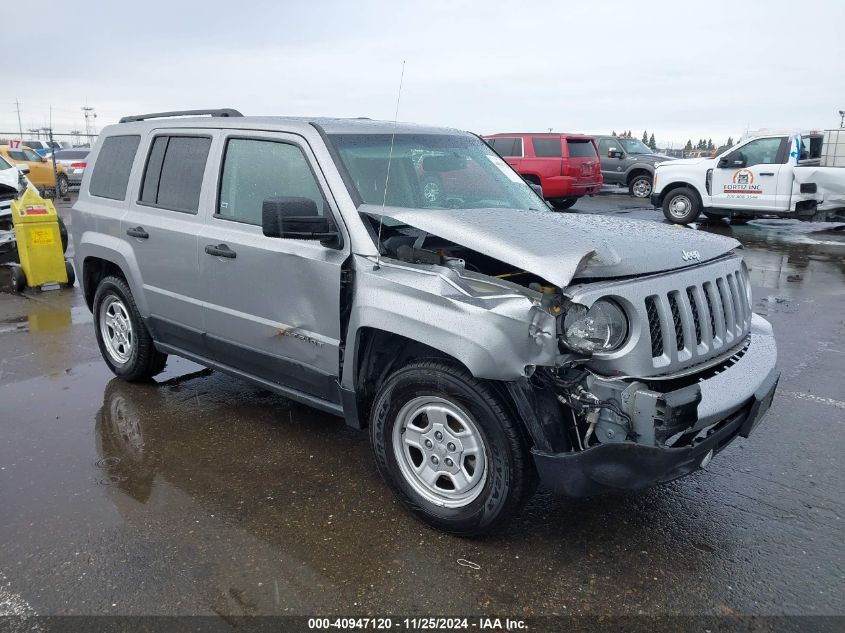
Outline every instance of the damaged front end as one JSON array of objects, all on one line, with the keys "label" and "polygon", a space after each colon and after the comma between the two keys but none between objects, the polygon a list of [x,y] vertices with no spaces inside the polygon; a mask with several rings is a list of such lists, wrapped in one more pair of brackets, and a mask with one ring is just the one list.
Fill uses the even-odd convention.
[{"label": "damaged front end", "polygon": [[[539,367],[530,378],[508,383],[508,389],[534,440],[533,457],[542,480],[550,489],[569,496],[587,496],[612,490],[643,488],[681,477],[703,466],[738,436],[747,437],[768,409],[777,383],[776,348],[769,323],[752,313],[748,275],[740,258],[733,256],[684,271],[634,280],[576,286],[566,289],[559,329],[560,350],[571,352],[554,367]],[[606,316],[583,321],[600,304],[615,306],[625,314],[627,328],[623,341],[615,340]],[[605,345],[606,349],[590,354],[571,343],[573,335]],[[573,311],[582,316],[573,329],[567,326]]]},{"label": "damaged front end", "polygon": [[[615,247],[600,240],[565,253],[552,250],[552,240],[515,249],[493,231],[485,233],[474,214],[462,210],[451,223],[437,214],[419,214],[410,211],[392,213],[403,222],[383,227],[382,258],[360,258],[356,263],[356,305],[351,317],[350,333],[366,326],[394,333],[445,352],[463,364],[476,377],[499,382],[508,393],[528,431],[538,472],[547,486],[565,495],[582,496],[618,489],[636,489],[675,479],[698,469],[739,435],[747,436],[767,410],[777,382],[776,349],[769,323],[752,313],[749,274],[732,241],[706,243],[708,259],[694,266],[665,257],[648,272],[645,259],[624,269]],[[546,221],[541,215],[525,214],[525,223]],[[352,386],[351,372],[345,367],[345,386]],[[616,276],[597,278],[599,271],[614,272]]]}]

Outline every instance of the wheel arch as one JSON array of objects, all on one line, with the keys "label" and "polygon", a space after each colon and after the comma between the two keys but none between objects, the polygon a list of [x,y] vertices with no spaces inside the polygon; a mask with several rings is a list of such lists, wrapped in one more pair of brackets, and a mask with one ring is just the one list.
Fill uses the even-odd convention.
[{"label": "wheel arch", "polygon": [[128,284],[140,313],[145,316],[149,314],[138,265],[130,246],[122,240],[106,234],[85,232],[81,237],[79,246],[75,248],[75,262],[80,284],[89,310],[93,308],[93,299],[98,284],[105,277],[111,274],[121,276]]},{"label": "wheel arch", "polygon": [[696,185],[688,181],[678,180],[670,183],[662,188],[658,195],[657,206],[661,206],[663,203],[667,195],[672,191],[679,188],[686,187],[690,189],[694,192],[698,199],[699,204],[704,208],[702,196]]},{"label": "wheel arch", "polygon": [[640,175],[647,175],[653,179],[654,175],[654,169],[649,169],[643,165],[638,165],[631,168],[627,174],[625,180],[625,184],[629,186],[636,177]]},{"label": "wheel arch", "polygon": [[379,388],[387,378],[396,368],[415,360],[436,359],[454,364],[471,373],[468,367],[456,357],[423,342],[402,334],[371,326],[362,326],[356,331],[353,347],[353,356],[351,366],[351,387],[354,391],[358,428],[367,426],[372,405]]},{"label": "wheel arch", "polygon": [[[473,375],[467,365],[448,353],[409,337],[374,327],[362,327],[357,332],[354,349],[354,389],[357,424],[352,425],[361,428],[367,426],[375,397],[383,382],[397,369],[411,362],[421,360],[439,360],[456,366]],[[540,450],[551,451],[565,450],[569,446],[560,421],[559,403],[550,394],[536,390],[525,377],[509,381],[481,379],[497,393],[503,403],[520,423],[530,445]]]}]

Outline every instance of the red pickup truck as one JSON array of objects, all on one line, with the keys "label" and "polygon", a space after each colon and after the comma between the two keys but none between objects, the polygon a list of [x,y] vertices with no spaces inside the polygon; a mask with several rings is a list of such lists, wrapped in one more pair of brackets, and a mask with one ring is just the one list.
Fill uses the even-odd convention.
[{"label": "red pickup truck", "polygon": [[572,207],[580,197],[598,192],[602,184],[601,163],[593,137],[584,135],[552,133],[505,133],[481,136],[498,153],[520,174],[527,180],[541,185],[544,197],[552,202],[556,207],[564,209]]}]

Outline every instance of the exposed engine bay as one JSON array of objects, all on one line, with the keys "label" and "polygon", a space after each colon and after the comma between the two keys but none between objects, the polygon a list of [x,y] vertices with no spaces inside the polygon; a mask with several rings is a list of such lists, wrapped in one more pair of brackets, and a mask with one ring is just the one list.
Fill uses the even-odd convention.
[{"label": "exposed engine bay", "polygon": [[550,292],[554,288],[536,275],[516,268],[491,257],[412,227],[389,227],[384,225],[381,245],[385,255],[407,263],[444,266],[451,268],[464,269],[501,279],[540,291]]}]

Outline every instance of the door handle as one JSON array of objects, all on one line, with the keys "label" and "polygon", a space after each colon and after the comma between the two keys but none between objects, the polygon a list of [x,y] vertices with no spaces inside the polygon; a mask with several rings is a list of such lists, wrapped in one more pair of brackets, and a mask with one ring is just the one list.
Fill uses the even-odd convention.
[{"label": "door handle", "polygon": [[760,175],[763,176],[774,176],[774,172],[760,172]]},{"label": "door handle", "polygon": [[126,234],[132,237],[143,239],[149,239],[149,234],[140,226],[135,227],[127,229]]},{"label": "door handle", "polygon": [[228,258],[236,258],[236,252],[232,250],[225,244],[221,244],[217,245],[206,245],[204,249],[207,254],[214,256]]}]

